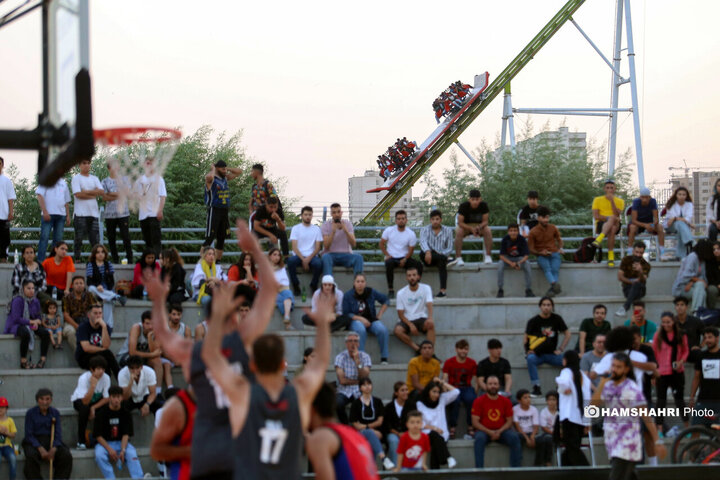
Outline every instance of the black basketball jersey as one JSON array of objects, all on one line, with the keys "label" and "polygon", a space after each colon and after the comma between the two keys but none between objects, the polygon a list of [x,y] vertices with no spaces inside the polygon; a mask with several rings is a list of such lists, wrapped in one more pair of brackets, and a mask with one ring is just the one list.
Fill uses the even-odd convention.
[{"label": "black basketball jersey", "polygon": [[252,384],[249,409],[244,427],[234,441],[235,466],[233,480],[295,480],[301,477],[301,457],[303,438],[296,388],[291,384],[287,384],[276,402],[272,401],[265,390],[258,384]]},{"label": "black basketball jersey", "polygon": [[[220,472],[229,472],[233,470],[234,455],[230,446],[232,439],[228,413],[229,400],[218,384],[214,382],[201,357],[202,341],[194,345],[192,354],[190,380],[196,399],[197,406],[192,441],[191,456],[191,477],[204,476]],[[237,374],[242,373],[252,379],[249,368],[249,358],[239,333],[235,331],[223,337],[222,344],[222,352]]]}]

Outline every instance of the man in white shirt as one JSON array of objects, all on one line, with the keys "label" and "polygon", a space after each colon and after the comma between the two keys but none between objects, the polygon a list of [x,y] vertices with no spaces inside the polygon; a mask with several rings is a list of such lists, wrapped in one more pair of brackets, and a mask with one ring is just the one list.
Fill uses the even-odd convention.
[{"label": "man in white shirt", "polygon": [[396,305],[399,321],[395,326],[394,333],[398,339],[412,348],[415,352],[419,352],[420,347],[413,341],[412,336],[417,335],[421,332],[425,333],[428,340],[435,344],[435,332],[433,318],[433,302],[432,291],[429,285],[420,283],[421,275],[415,267],[409,267],[406,271],[407,285],[398,291]]},{"label": "man in white shirt", "polygon": [[157,257],[161,250],[161,232],[160,223],[163,219],[163,211],[167,195],[166,186],[163,178],[155,172],[154,158],[148,157],[145,161],[145,174],[138,179],[134,185],[134,190],[139,200],[138,213],[143,239],[147,248],[153,250]]},{"label": "man in white shirt", "polygon": [[312,279],[310,285],[311,294],[317,289],[322,271],[323,264],[319,254],[323,241],[322,233],[319,227],[311,224],[313,216],[313,209],[309,206],[304,206],[301,211],[301,224],[296,225],[292,228],[290,238],[292,250],[292,254],[287,261],[287,269],[296,297],[302,294],[297,273],[298,266],[302,265],[303,270],[307,272],[312,271]]},{"label": "man in white shirt", "polygon": [[7,263],[7,250],[10,244],[10,225],[14,216],[14,202],[16,198],[14,187],[11,180],[7,176],[3,174],[4,164],[4,159],[0,156],[0,263]]},{"label": "man in white shirt", "polygon": [[41,228],[37,254],[40,264],[47,257],[47,248],[51,229],[53,232],[53,245],[57,244],[63,239],[64,227],[71,225],[70,207],[71,195],[64,178],[60,178],[53,187],[38,186],[36,190],[36,194],[41,213]]},{"label": "man in white shirt", "polygon": [[153,416],[157,410],[162,407],[163,403],[158,397],[157,392],[157,378],[154,370],[150,367],[143,365],[143,360],[138,356],[134,355],[129,357],[127,364],[118,374],[118,384],[123,390],[123,406],[128,410],[139,409],[142,416],[145,416],[152,412]]},{"label": "man in white shirt", "polygon": [[406,228],[407,220],[407,213],[403,210],[398,210],[395,214],[395,226],[386,228],[383,232],[379,244],[380,249],[384,255],[387,284],[388,284],[388,295],[391,299],[394,295],[393,283],[394,279],[394,268],[398,266],[407,270],[409,268],[416,268],[419,275],[422,275],[423,268],[422,263],[412,258],[414,248],[417,243],[417,238],[414,232],[410,229]]},{"label": "man in white shirt", "polygon": [[109,397],[108,389],[111,385],[110,377],[105,372],[108,364],[102,356],[95,356],[90,359],[89,364],[89,371],[84,372],[79,376],[77,385],[70,399],[74,408],[78,413],[77,449],[85,450],[87,442],[86,435],[88,420],[95,417],[95,412],[108,403]]},{"label": "man in white shirt", "polygon": [[74,209],[74,260],[76,264],[81,261],[82,240],[89,236],[90,248],[99,243],[99,219],[100,215],[97,197],[103,196],[105,192],[98,178],[90,173],[91,159],[84,159],[79,163],[80,173],[73,176],[71,183],[73,194],[75,198]]}]

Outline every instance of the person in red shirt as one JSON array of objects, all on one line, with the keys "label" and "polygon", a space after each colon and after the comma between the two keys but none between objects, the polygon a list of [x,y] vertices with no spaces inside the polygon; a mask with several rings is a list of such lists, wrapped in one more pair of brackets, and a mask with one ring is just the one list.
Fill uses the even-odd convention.
[{"label": "person in red shirt", "polygon": [[484,468],[484,452],[486,444],[492,441],[498,441],[510,447],[510,467],[520,467],[522,462],[522,446],[518,433],[512,430],[513,418],[513,412],[511,400],[498,394],[500,386],[498,377],[494,375],[489,375],[486,380],[487,389],[486,393],[474,401],[472,409],[472,423],[476,431],[474,442],[475,464],[477,468]]},{"label": "person in red shirt", "polygon": [[397,456],[398,462],[395,471],[408,471],[427,470],[427,457],[430,450],[430,443],[429,436],[422,432],[423,422],[422,414],[416,410],[408,412],[406,424],[408,431],[401,435],[397,450]]},{"label": "person in red shirt", "polygon": [[456,355],[446,360],[443,366],[443,373],[444,381],[461,391],[457,399],[448,405],[449,411],[448,422],[450,438],[454,439],[461,403],[465,405],[467,417],[468,435],[474,436],[474,431],[471,420],[471,408],[476,398],[476,393],[471,381],[477,368],[477,364],[473,359],[468,357],[469,351],[469,343],[464,338],[455,343]]}]

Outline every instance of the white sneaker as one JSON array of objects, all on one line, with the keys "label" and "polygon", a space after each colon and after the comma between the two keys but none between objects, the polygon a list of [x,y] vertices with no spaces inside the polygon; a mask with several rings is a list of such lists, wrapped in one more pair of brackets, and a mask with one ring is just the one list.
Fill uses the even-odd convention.
[{"label": "white sneaker", "polygon": [[452,469],[457,466],[457,462],[453,457],[449,457],[447,461],[448,463],[448,468],[451,469]]},{"label": "white sneaker", "polygon": [[492,259],[490,255],[485,255],[484,259],[484,263],[487,264],[491,264],[493,263]]},{"label": "white sneaker", "polygon": [[671,438],[676,437],[678,436],[681,430],[678,425],[674,425],[669,431],[665,433],[665,437]]},{"label": "white sneaker", "polygon": [[627,312],[624,307],[620,307],[615,313],[615,316],[619,317],[623,317],[626,316]]},{"label": "white sneaker", "polygon": [[453,260],[447,263],[447,267],[450,267],[458,265],[458,266],[462,266],[465,264],[464,263],[461,257],[458,257]]},{"label": "white sneaker", "polygon": [[385,457],[382,463],[385,470],[391,470],[395,468],[395,464],[387,457]]},{"label": "white sneaker", "polygon": [[79,450],[86,450],[87,448],[85,444],[81,443],[77,443],[76,445],[76,449]]}]

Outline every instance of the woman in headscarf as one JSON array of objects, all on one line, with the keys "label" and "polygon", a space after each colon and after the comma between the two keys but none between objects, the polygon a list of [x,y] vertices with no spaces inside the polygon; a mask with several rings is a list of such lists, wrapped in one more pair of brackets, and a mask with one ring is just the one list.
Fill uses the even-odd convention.
[{"label": "woman in headscarf", "polygon": [[[7,318],[4,333],[13,335],[20,338],[20,354],[21,358],[20,369],[42,368],[45,366],[47,353],[50,343],[49,332],[41,325],[41,309],[39,300],[35,297],[35,285],[29,278],[22,283],[21,294],[12,299],[9,314]],[[41,357],[37,365],[33,365],[28,357],[28,353],[33,339],[33,331],[41,340]]]},{"label": "woman in headscarf", "polygon": [[29,278],[35,285],[35,293],[43,306],[52,297],[46,293],[47,284],[46,281],[46,274],[43,267],[36,259],[36,254],[35,247],[31,245],[26,245],[22,251],[22,255],[14,268],[12,279],[12,285],[13,289],[12,293],[13,297],[21,294],[22,283]]},{"label": "woman in headscarf", "polygon": [[581,441],[586,429],[591,424],[584,418],[584,407],[589,404],[591,397],[591,382],[585,373],[580,370],[580,361],[578,353],[573,350],[567,350],[563,356],[563,368],[556,379],[559,395],[559,417],[561,432],[561,439],[565,449],[562,456],[562,466],[584,466],[589,464],[581,448]]},{"label": "woman in headscarf", "polygon": [[446,406],[453,402],[459,395],[460,391],[456,388],[437,377],[425,386],[418,399],[416,407],[423,415],[423,433],[428,434],[431,446],[430,459],[430,469],[437,469],[446,464],[451,468],[455,467],[457,462],[451,455],[446,445],[449,438],[449,430],[446,417]]}]

